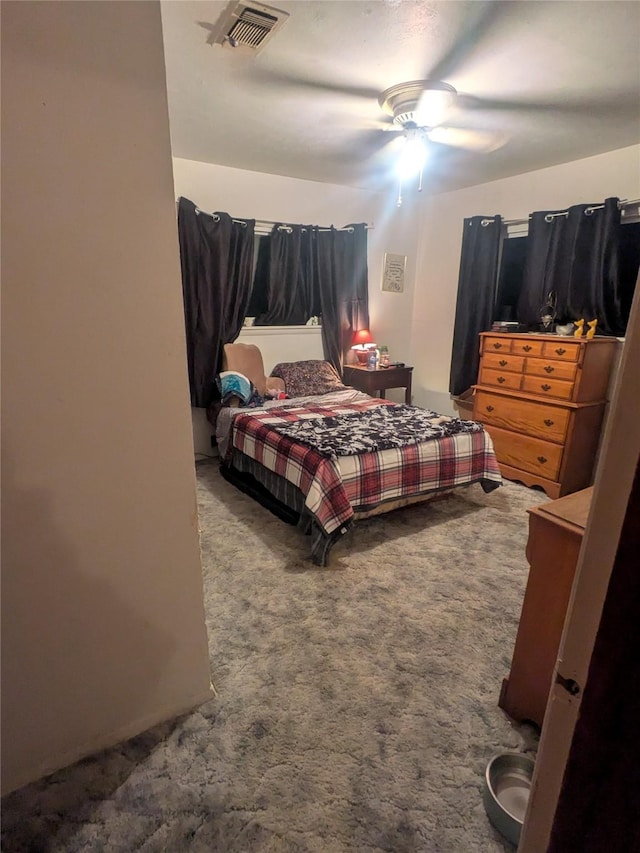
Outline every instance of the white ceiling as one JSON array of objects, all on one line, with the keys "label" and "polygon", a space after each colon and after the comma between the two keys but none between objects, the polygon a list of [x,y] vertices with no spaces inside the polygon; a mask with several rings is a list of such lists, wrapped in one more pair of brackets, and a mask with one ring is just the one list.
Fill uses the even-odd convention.
[{"label": "white ceiling", "polygon": [[462,95],[446,123],[455,127],[505,133],[509,142],[493,153],[475,153],[433,143],[425,173],[425,189],[438,192],[468,186],[640,143],[640,2],[623,0],[558,2],[502,2],[411,0],[269,0],[271,5],[288,12],[290,17],[255,56],[209,43],[211,29],[229,3],[204,0],[163,0],[162,9],[172,143],[174,156],[239,168],[330,183],[381,189],[393,179],[392,167],[397,157],[398,136],[380,129],[384,115],[377,101],[378,93],[400,82],[434,77],[452,84]]}]

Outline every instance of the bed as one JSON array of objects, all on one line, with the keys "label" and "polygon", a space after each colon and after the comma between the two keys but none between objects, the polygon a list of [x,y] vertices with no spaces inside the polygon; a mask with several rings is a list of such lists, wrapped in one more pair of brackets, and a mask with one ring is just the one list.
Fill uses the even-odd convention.
[{"label": "bed", "polygon": [[[478,482],[486,493],[494,490],[502,482],[491,439],[479,423],[451,418],[423,409],[374,398],[345,385],[328,362],[304,361],[276,365],[270,377],[265,376],[260,350],[251,344],[225,345],[223,379],[232,382],[221,388],[224,404],[209,413],[215,426],[222,473],[226,479],[290,523],[311,536],[311,558],[316,565],[327,566],[331,548],[357,520],[427,499]],[[234,390],[238,375],[249,380],[250,389]]]}]

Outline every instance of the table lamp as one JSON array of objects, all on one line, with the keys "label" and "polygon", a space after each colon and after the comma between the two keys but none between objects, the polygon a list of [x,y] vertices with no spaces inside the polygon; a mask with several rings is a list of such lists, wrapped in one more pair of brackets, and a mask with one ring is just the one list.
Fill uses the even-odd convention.
[{"label": "table lamp", "polygon": [[367,359],[368,351],[376,348],[376,344],[369,330],[367,329],[362,329],[355,332],[353,337],[351,349],[354,351],[358,360],[359,364],[366,365]]}]

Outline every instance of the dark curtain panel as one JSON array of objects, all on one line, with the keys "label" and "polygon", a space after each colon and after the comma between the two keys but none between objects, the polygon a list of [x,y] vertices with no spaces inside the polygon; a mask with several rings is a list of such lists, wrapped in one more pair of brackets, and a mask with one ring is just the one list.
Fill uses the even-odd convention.
[{"label": "dark curtain panel", "polygon": [[268,306],[269,267],[270,255],[270,240],[268,235],[261,235],[257,242],[258,244],[258,251],[250,299],[247,308],[247,316],[255,318],[266,313]]},{"label": "dark curtain panel", "polygon": [[506,321],[516,321],[516,310],[522,286],[524,269],[526,258],[528,240],[527,236],[507,238],[503,240],[499,275],[493,320]]},{"label": "dark curtain panel", "polygon": [[215,391],[214,379],[220,369],[223,345],[234,340],[240,332],[250,294],[255,224],[254,220],[233,221],[228,214],[220,212],[212,215],[199,211],[191,200],[180,198],[178,208],[178,227],[181,262],[189,379],[192,407],[206,407],[212,402]]},{"label": "dark curtain panel", "polygon": [[541,309],[550,294],[555,295],[557,322],[564,322],[581,318],[599,320],[597,333],[623,335],[626,325],[619,285],[619,252],[621,216],[617,198],[609,198],[603,204],[571,206],[564,216],[562,211],[537,211],[530,216],[528,249],[523,285],[518,304],[518,320],[528,325],[539,325]]},{"label": "dark curtain panel", "polygon": [[620,243],[619,272],[620,295],[622,306],[622,316],[626,328],[640,271],[640,222],[622,224],[619,231]]},{"label": "dark curtain panel", "polygon": [[345,353],[350,348],[353,331],[369,326],[368,300],[367,232],[365,224],[359,223],[342,229],[294,225],[274,226],[268,239],[262,240],[255,275],[250,306],[263,309],[256,317],[255,325],[304,325],[311,316],[322,315],[322,333],[324,356],[341,373]]},{"label": "dark curtain panel", "polygon": [[314,227],[298,225],[288,226],[275,225],[271,232],[265,257],[258,258],[261,262],[256,271],[254,288],[257,288],[257,295],[266,293],[267,310],[256,317],[254,325],[304,325],[312,314]]},{"label": "dark curtain panel", "polygon": [[318,301],[322,318],[322,335],[324,356],[341,375],[345,354],[350,348],[354,331],[369,327],[368,294],[367,232],[365,223],[351,225],[344,229],[317,229],[315,236],[315,284],[314,301]]},{"label": "dark curtain panel", "polygon": [[460,395],[476,382],[479,365],[479,333],[490,329],[492,325],[502,227],[502,220],[500,216],[489,217],[475,216],[464,221],[454,332],[450,378],[450,392],[454,395]]}]

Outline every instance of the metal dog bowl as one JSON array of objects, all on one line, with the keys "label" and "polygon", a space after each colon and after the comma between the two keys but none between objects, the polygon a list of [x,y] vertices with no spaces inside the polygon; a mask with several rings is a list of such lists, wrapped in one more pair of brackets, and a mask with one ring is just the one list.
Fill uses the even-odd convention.
[{"label": "metal dog bowl", "polygon": [[483,796],[484,807],[491,822],[498,831],[514,845],[518,845],[528,802],[534,768],[534,761],[525,755],[514,753],[505,753],[496,756],[489,761],[485,773]]}]

